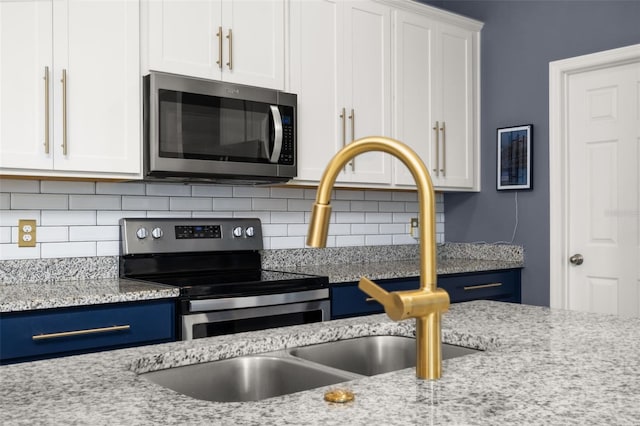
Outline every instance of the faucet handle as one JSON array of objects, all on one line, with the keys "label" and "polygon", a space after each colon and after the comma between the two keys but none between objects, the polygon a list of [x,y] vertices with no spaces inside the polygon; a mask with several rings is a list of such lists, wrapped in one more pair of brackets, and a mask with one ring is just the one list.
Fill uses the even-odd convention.
[{"label": "faucet handle", "polygon": [[383,305],[385,311],[390,318],[396,321],[406,318],[404,311],[403,303],[400,297],[394,292],[388,292],[371,280],[365,277],[361,277],[358,288]]}]

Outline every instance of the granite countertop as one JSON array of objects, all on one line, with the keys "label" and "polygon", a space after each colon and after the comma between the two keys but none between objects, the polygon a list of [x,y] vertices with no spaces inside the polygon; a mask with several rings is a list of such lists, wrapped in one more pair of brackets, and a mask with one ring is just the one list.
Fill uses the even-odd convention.
[{"label": "granite countertop", "polygon": [[174,424],[343,424],[358,425],[381,424],[395,425],[418,424],[529,424],[562,425],[607,424],[628,425],[637,424],[640,414],[640,320],[488,301],[475,301],[452,305],[443,318],[443,338],[445,342],[480,348],[486,351],[443,361],[443,377],[436,382],[416,379],[413,368],[355,380],[343,385],[355,392],[356,400],[343,406],[325,402],[322,397],[328,387],[248,403],[216,403],[190,398],[148,382],[135,373],[157,369],[358,336],[382,334],[413,335],[415,321],[391,322],[383,314],[262,331],[104,352],[0,367],[0,417],[5,425],[24,424],[128,424],[145,425]]},{"label": "granite countertop", "polygon": [[[329,283],[337,283],[358,281],[360,277],[365,276],[373,280],[388,279],[408,277],[415,277],[420,275],[420,264],[419,259],[413,260],[400,260],[381,262],[333,264],[309,265],[283,268],[290,272],[329,276]],[[515,261],[476,259],[443,258],[437,260],[437,274],[442,275],[473,272],[479,272],[517,268],[522,268],[524,263]]]},{"label": "granite countertop", "polygon": [[156,284],[151,284],[138,281],[113,278],[115,279],[98,279],[75,281],[61,281],[49,283],[34,283],[0,284],[0,313],[89,305],[149,300],[167,298],[176,298],[179,294],[178,288]]}]

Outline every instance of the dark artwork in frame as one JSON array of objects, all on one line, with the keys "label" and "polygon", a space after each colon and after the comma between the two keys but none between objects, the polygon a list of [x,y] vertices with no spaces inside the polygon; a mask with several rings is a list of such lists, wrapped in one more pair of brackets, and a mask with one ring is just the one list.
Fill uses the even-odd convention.
[{"label": "dark artwork in frame", "polygon": [[529,190],[533,189],[532,178],[532,142],[533,124],[522,125],[500,128],[497,129],[497,190]]}]

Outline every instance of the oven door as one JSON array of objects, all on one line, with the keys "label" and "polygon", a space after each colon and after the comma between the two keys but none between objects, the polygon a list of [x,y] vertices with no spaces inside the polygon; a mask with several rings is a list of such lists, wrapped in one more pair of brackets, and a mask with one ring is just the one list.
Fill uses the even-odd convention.
[{"label": "oven door", "polygon": [[261,330],[271,328],[325,321],[330,319],[330,301],[326,299],[294,303],[290,303],[275,305],[233,309],[195,313],[188,313],[181,315],[181,340],[187,340],[241,332]]}]

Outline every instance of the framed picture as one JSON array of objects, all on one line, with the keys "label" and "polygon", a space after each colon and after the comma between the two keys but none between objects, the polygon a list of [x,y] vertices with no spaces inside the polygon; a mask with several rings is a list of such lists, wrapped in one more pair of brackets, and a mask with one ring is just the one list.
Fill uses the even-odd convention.
[{"label": "framed picture", "polygon": [[497,129],[497,190],[529,190],[533,188],[532,181],[532,135],[533,127],[530,123],[529,125],[524,125]]}]

